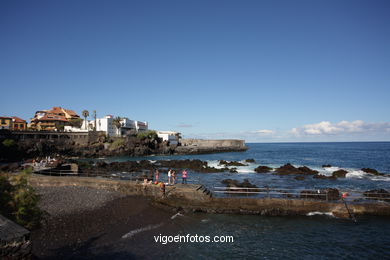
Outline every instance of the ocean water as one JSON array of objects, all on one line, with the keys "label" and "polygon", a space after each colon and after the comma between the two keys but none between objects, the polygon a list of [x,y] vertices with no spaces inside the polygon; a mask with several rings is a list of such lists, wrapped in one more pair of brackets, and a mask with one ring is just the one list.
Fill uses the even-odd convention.
[{"label": "ocean water", "polygon": [[[359,217],[357,224],[350,220],[336,218],[328,214],[313,213],[308,216],[289,217],[281,217],[238,215],[222,215],[197,213],[175,217],[172,221],[177,228],[180,235],[216,236],[233,236],[235,242],[229,243],[171,243],[167,245],[161,245],[160,250],[165,252],[161,258],[168,259],[390,259],[390,217]],[[189,181],[193,183],[203,183],[211,189],[222,185],[221,180],[229,178],[242,180],[246,178],[260,187],[267,185],[272,187],[301,188],[336,187],[340,189],[346,189],[365,190],[373,188],[382,188],[390,190],[390,142],[375,142],[371,143],[292,143],[248,144],[249,148],[247,152],[183,156],[160,156],[137,158],[124,157],[110,158],[104,160],[111,161],[141,160],[196,159],[206,160],[212,166],[218,167],[218,160],[243,161],[250,158],[255,159],[256,163],[238,168],[238,173],[212,173],[206,174],[190,172]],[[298,181],[291,176],[278,176],[270,174],[257,174],[252,170],[259,165],[266,165],[272,167],[278,167],[286,163],[291,163],[296,166],[306,166],[318,170],[325,175],[331,175],[332,171],[339,169],[344,169],[348,171],[347,178],[333,181],[313,179],[310,175],[303,181]],[[387,175],[382,177],[372,176],[362,172],[360,168],[373,168]],[[145,235],[149,236],[154,248],[158,245],[152,240],[155,235],[164,235],[164,229],[157,229]],[[323,163],[332,165],[331,169],[322,168]],[[127,248],[131,249],[131,239]],[[136,235],[132,239],[138,239]]]},{"label": "ocean water", "polygon": [[[369,189],[390,189],[390,142],[349,142],[347,143],[251,143],[247,144],[249,149],[245,152],[219,153],[214,154],[138,157],[115,157],[103,159],[109,162],[114,161],[141,160],[145,159],[154,161],[161,160],[200,159],[208,162],[209,166],[220,167],[219,160],[236,161],[244,162],[246,166],[236,167],[239,173],[200,173],[189,171],[189,183],[200,183],[206,186],[213,191],[216,187],[222,186],[221,181],[228,178],[240,180],[247,179],[252,183],[260,187],[265,187],[289,189],[316,189],[330,187],[342,190],[352,190],[365,191]],[[302,166],[307,166],[320,172],[320,174],[331,176],[333,171],[343,169],[348,171],[346,178],[341,178],[334,180],[315,179],[310,176],[306,176],[304,180],[295,180],[293,175],[289,176],[283,176],[273,175],[272,173],[262,174],[255,173],[254,169],[260,165],[276,168],[287,163],[290,163],[297,167]],[[373,168],[386,175],[384,176],[374,176],[361,171],[361,168]],[[256,163],[245,163],[246,159],[254,159]],[[322,168],[324,164],[329,164],[333,167],[327,168]]]}]

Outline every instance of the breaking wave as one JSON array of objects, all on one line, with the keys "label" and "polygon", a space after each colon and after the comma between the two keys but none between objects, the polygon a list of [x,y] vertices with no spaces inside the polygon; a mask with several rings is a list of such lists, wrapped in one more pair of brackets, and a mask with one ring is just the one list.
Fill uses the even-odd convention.
[{"label": "breaking wave", "polygon": [[123,239],[130,238],[139,233],[150,230],[155,229],[163,225],[163,223],[159,223],[161,224],[152,225],[148,225],[148,226],[133,230],[129,232],[122,236]]}]

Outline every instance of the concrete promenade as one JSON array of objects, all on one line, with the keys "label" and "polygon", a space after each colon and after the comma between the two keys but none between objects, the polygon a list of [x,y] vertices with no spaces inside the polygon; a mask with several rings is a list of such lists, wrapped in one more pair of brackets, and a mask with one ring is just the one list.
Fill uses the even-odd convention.
[{"label": "concrete promenade", "polygon": [[[152,184],[145,185],[141,182],[112,179],[68,176],[64,177],[48,176],[34,174],[30,176],[29,181],[33,186],[84,186],[102,189],[118,191],[128,195],[149,197],[154,199],[158,203],[171,207],[196,212],[235,214],[252,214],[278,216],[297,215],[306,215],[312,212],[332,213],[336,217],[348,218],[349,214],[343,202],[341,201],[330,201],[314,200],[290,198],[261,198],[239,197],[222,197],[216,198],[208,191],[203,189],[201,185],[191,184],[177,184],[173,186],[166,186],[165,196],[164,198],[159,186]],[[350,212],[355,216],[368,215],[390,216],[390,203],[373,201],[371,202],[348,203]]]}]

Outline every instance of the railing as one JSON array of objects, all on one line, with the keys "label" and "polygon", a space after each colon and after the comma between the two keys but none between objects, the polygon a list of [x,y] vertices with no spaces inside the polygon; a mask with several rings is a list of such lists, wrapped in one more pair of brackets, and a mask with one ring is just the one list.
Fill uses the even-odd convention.
[{"label": "railing", "polygon": [[283,198],[294,199],[315,200],[336,201],[341,200],[341,194],[346,193],[349,195],[344,199],[349,202],[364,202],[369,200],[373,200],[382,201],[390,203],[390,193],[388,197],[380,197],[387,194],[382,193],[369,193],[369,196],[365,195],[363,191],[351,190],[339,190],[339,193],[333,194],[326,188],[322,189],[301,189],[303,190],[295,189],[276,188],[266,187],[252,188],[238,187],[214,187],[212,192],[218,194],[224,194],[230,196],[244,196],[248,197],[252,195],[257,195],[257,197],[268,198]]}]

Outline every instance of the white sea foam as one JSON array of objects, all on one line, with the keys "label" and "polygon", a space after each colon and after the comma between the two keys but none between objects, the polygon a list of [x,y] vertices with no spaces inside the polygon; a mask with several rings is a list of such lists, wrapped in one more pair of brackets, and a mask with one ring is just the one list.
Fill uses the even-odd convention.
[{"label": "white sea foam", "polygon": [[210,221],[210,219],[202,219],[201,221],[202,223],[206,223]]},{"label": "white sea foam", "polygon": [[357,178],[361,179],[361,178],[373,176],[363,171],[359,170],[348,170],[348,173],[346,174],[346,178]]},{"label": "white sea foam", "polygon": [[147,231],[150,230],[155,229],[163,225],[161,222],[160,224],[152,225],[148,225],[148,226],[133,230],[122,236],[123,239],[130,238],[135,235],[141,232]]},{"label": "white sea foam", "polygon": [[173,219],[174,219],[179,216],[184,216],[184,215],[180,213],[177,213],[170,218]]},{"label": "white sea foam", "polygon": [[327,172],[333,173],[333,172],[341,169],[341,168],[333,166],[332,167],[328,167],[320,168],[323,170]]},{"label": "white sea foam", "polygon": [[305,215],[307,216],[322,215],[331,216],[329,217],[334,217],[333,213],[331,212],[322,212],[317,211],[313,212],[309,212],[308,214]]},{"label": "white sea foam", "polygon": [[224,167],[223,165],[219,165],[219,161],[217,160],[213,160],[211,161],[207,161],[209,167],[213,167],[219,169],[224,168]]}]

